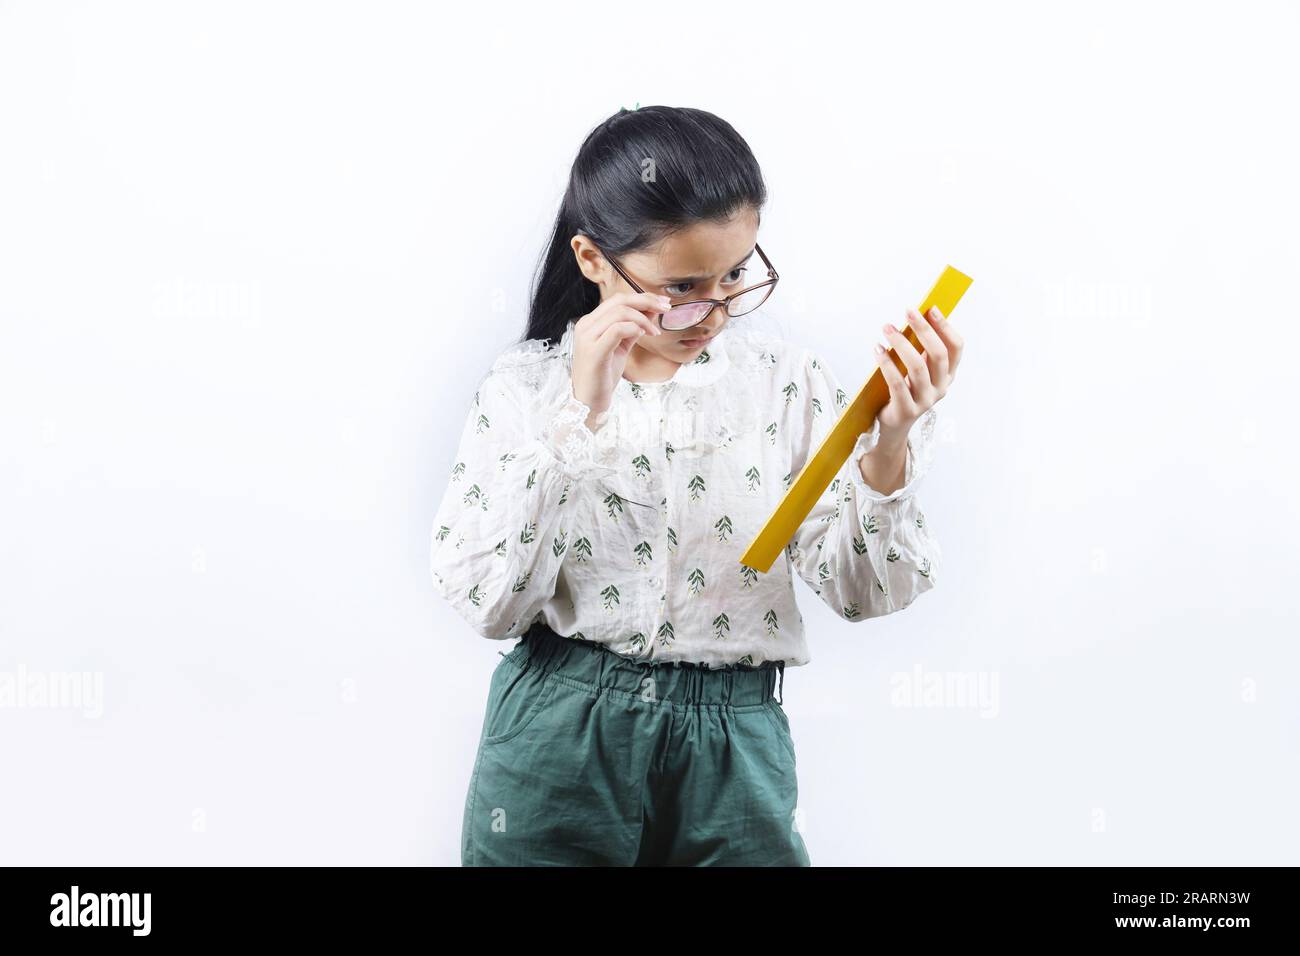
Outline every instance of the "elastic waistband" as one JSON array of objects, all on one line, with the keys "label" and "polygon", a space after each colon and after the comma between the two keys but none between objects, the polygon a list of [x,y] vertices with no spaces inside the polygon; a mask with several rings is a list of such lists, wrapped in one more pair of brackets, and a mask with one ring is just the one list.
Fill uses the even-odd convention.
[{"label": "elastic waistband", "polygon": [[593,690],[605,690],[639,695],[653,694],[654,698],[678,704],[728,705],[733,707],[761,705],[773,697],[778,685],[783,685],[784,661],[766,661],[757,666],[732,665],[724,668],[715,668],[684,661],[642,661],[621,655],[600,643],[565,637],[556,633],[540,619],[532,625],[512,651],[501,654],[506,660],[522,668],[537,668],[549,675],[558,675],[567,682]]}]

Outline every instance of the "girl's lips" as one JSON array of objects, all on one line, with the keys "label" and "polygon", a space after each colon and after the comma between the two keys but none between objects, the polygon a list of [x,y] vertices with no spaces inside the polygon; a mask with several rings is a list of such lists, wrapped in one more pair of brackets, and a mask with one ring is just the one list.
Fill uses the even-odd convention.
[{"label": "girl's lips", "polygon": [[711,340],[713,336],[708,336],[704,337],[682,339],[678,341],[678,345],[683,345],[689,347],[697,347],[706,343]]}]

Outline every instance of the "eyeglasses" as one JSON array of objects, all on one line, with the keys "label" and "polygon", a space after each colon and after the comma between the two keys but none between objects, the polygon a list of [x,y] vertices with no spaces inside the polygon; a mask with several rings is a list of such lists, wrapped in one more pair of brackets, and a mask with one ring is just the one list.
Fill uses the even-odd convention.
[{"label": "eyeglasses", "polygon": [[[700,324],[720,305],[730,317],[738,317],[753,311],[762,305],[772,293],[779,278],[770,261],[756,243],[755,249],[767,269],[769,279],[739,291],[723,299],[700,298],[674,304],[670,310],[657,316],[661,328],[670,331],[681,331]],[[643,289],[634,281],[612,257],[604,256],[624,280],[638,293],[644,293]]]}]

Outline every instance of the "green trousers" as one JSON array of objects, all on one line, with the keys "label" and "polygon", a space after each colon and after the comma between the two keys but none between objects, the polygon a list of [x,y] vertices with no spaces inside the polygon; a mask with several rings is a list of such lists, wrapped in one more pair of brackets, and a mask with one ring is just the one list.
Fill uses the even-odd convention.
[{"label": "green trousers", "polygon": [[462,863],[467,866],[688,866],[692,865],[807,866],[811,863],[798,828],[795,752],[786,713],[773,693],[784,663],[717,669],[676,662],[641,662],[619,655],[596,643],[562,637],[538,621],[493,670],[481,736],[465,804],[462,833]]}]

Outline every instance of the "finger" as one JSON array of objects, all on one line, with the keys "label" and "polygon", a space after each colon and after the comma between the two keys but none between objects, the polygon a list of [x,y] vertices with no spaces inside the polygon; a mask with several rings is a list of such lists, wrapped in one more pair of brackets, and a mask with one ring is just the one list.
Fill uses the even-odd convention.
[{"label": "finger", "polygon": [[964,339],[956,329],[951,320],[946,320],[938,307],[934,306],[926,312],[926,316],[935,332],[946,345],[949,358],[949,377],[953,376],[960,361],[964,344]]},{"label": "finger", "polygon": [[636,338],[646,335],[654,335],[663,334],[657,320],[646,316],[641,310],[628,306],[623,306],[616,315],[620,320],[634,323],[637,327],[639,333]]},{"label": "finger", "polygon": [[647,316],[655,316],[671,307],[671,300],[664,296],[646,293],[621,293],[616,293],[601,301],[595,310],[587,316],[594,335],[598,330],[603,330],[609,321],[624,317],[626,308]]},{"label": "finger", "polygon": [[875,348],[876,357],[882,374],[888,387],[890,395],[889,401],[897,404],[901,412],[910,415],[914,409],[915,404],[912,397],[908,381],[897,368],[894,357],[887,352],[883,347],[877,344]]},{"label": "finger", "polygon": [[[593,313],[594,322],[591,331],[592,339],[600,337],[611,323],[630,320],[639,324],[647,334],[661,334],[663,330],[659,326],[658,321],[647,316],[641,309],[630,304],[628,299],[621,294],[617,294],[602,302],[603,313]],[[636,295],[637,305],[650,311],[658,308],[657,304],[648,304],[640,300],[642,296]]]},{"label": "finger", "polygon": [[[595,339],[596,347],[602,352],[612,352],[626,340],[639,338],[644,332],[644,328],[639,321],[629,318],[622,318],[612,321]],[[639,316],[641,320],[645,321],[643,316]]]},{"label": "finger", "polygon": [[904,363],[907,369],[907,377],[912,383],[913,394],[919,399],[928,390],[933,388],[928,365],[921,355],[901,331],[894,327],[891,323],[887,323],[884,330],[886,337]]},{"label": "finger", "polygon": [[642,309],[630,306],[625,306],[623,311],[624,317],[636,322],[650,335],[660,335],[664,331],[659,324],[657,306],[652,307],[655,311],[653,317],[646,315]]},{"label": "finger", "polygon": [[949,366],[948,349],[929,322],[915,309],[908,309],[907,314],[907,322],[919,341],[924,359],[929,367],[931,381],[935,388],[941,391],[945,388],[949,377]]},{"label": "finger", "polygon": [[669,310],[672,306],[672,300],[665,295],[650,293],[635,293],[625,292],[615,294],[610,298],[617,303],[626,305],[641,312],[650,314],[654,319],[657,325],[659,315]]}]

